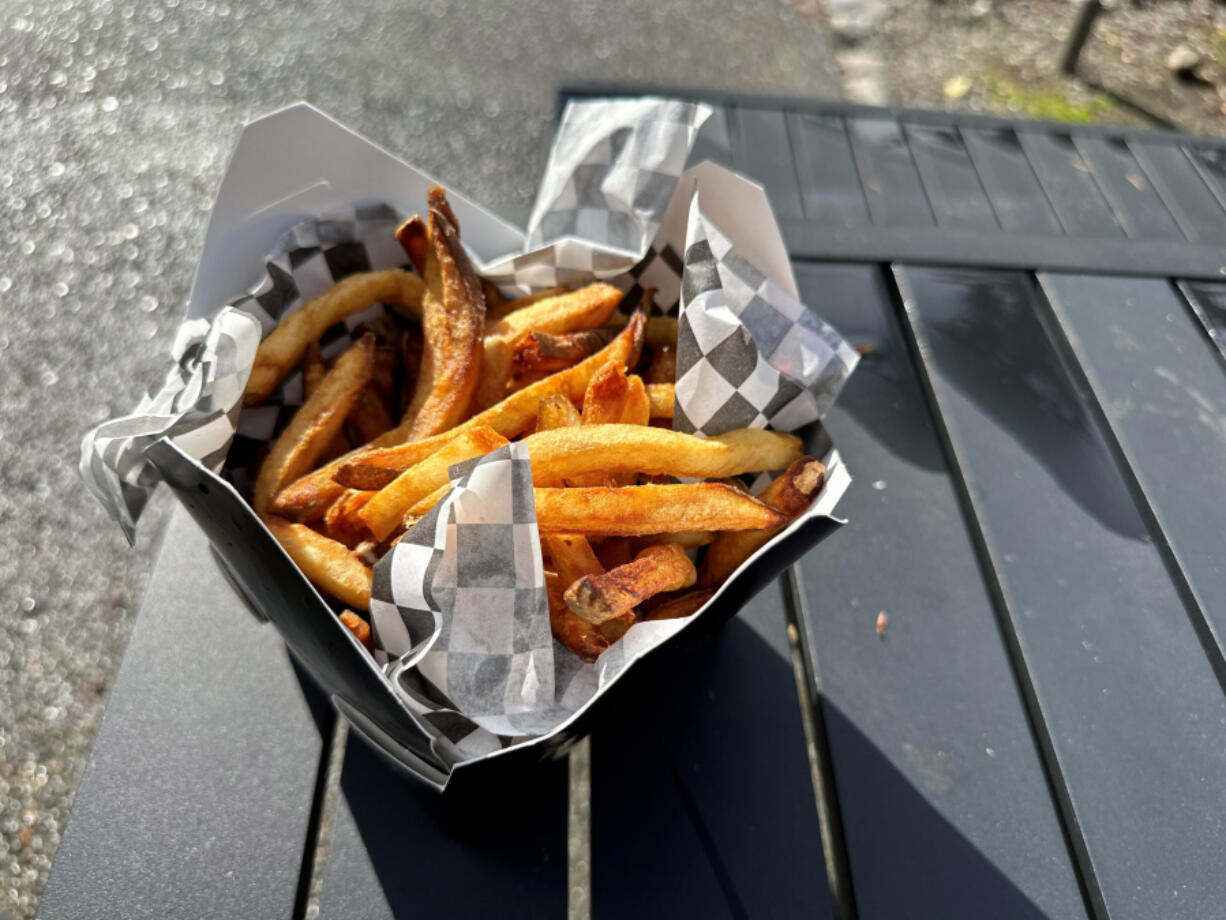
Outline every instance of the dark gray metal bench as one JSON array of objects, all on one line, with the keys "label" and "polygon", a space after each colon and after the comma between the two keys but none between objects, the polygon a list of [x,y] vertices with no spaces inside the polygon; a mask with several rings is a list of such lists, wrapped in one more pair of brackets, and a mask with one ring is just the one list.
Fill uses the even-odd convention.
[{"label": "dark gray metal bench", "polygon": [[[758,99],[720,99],[695,153],[752,174],[766,185],[794,257],[802,296],[866,354],[826,425],[857,479],[840,509],[852,522],[756,599],[657,693],[659,704],[590,739],[590,837],[567,840],[569,781],[564,762],[543,767],[506,814],[452,807],[397,776],[359,742],[347,743],[335,811],[323,808],[327,754],[338,727],[268,628],[259,627],[229,590],[190,519],[175,515],[42,903],[42,917],[299,917],[306,910],[313,869],[321,917],[556,916],[588,906],[595,917],[1217,917],[1226,903],[1226,571],[1218,544],[1226,528],[1226,360],[1212,336],[1226,332],[1226,146],[1186,137]],[[568,892],[568,857],[590,852],[591,891]],[[320,818],[327,826],[327,857],[313,865]]]}]

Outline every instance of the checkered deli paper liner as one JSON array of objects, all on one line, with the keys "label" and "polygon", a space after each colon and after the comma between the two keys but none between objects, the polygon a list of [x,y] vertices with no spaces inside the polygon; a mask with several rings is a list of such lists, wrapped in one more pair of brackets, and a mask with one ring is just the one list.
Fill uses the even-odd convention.
[{"label": "checkered deli paper liner", "polygon": [[[571,102],[562,116],[521,252],[475,263],[480,274],[510,293],[606,280],[622,287],[631,306],[647,286],[657,289],[656,309],[679,316],[675,429],[708,436],[743,427],[797,428],[821,418],[856,365],[857,354],[797,298],[776,226],[733,226],[710,217],[746,180],[710,164],[683,170],[708,108],[697,103],[644,100]],[[447,768],[554,731],[584,709],[639,657],[685,627],[691,618],[636,624],[593,663],[584,663],[551,638],[527,445],[516,443],[449,469],[453,489],[375,567],[370,614],[378,663]],[[408,265],[392,233],[403,214],[377,203],[307,221],[286,231],[267,261],[260,285],[207,318],[185,322],[176,341],[173,367],[159,392],[146,397],[131,415],[101,424],[83,439],[80,471],[86,484],[132,540],[135,524],[159,477],[144,451],[163,437],[244,491],[249,489],[245,471],[261,446],[276,438],[302,400],[300,375],[292,372],[265,405],[240,411],[241,397],[260,338],[287,315],[349,273]],[[829,452],[827,484],[811,508],[771,542],[785,540],[806,518],[830,514],[850,479],[836,452]],[[345,349],[352,329],[385,309],[378,305],[326,333],[325,355]],[[768,248],[751,262],[732,241],[737,239]],[[772,278],[758,267],[765,261],[777,266]]]}]

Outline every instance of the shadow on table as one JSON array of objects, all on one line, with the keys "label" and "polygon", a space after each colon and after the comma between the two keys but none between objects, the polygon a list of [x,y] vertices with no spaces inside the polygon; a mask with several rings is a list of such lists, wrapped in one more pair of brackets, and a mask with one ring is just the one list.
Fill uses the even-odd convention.
[{"label": "shadow on table", "polygon": [[[713,639],[713,650],[655,680],[655,709],[638,703],[592,738],[592,904],[595,917],[834,916],[791,662],[785,645],[768,643],[738,618]],[[543,764],[532,783],[490,784],[493,799],[458,808],[393,771],[361,741],[350,738],[342,781],[345,802],[338,811],[325,873],[320,916],[419,916],[425,911],[445,911],[452,916],[562,916],[566,901],[566,763]],[[859,917],[908,916],[1043,918],[1045,914],[931,806],[924,796],[840,711],[827,706],[826,719],[840,770],[869,777],[873,800],[842,805],[866,820],[847,837]],[[358,910],[357,894],[378,885],[387,904],[367,914]]]}]

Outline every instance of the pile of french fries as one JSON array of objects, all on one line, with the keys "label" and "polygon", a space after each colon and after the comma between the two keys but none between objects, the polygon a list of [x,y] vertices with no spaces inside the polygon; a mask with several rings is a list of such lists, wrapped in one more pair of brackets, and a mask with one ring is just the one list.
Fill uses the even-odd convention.
[{"label": "pile of french fries", "polygon": [[[586,661],[592,661],[638,621],[686,616],[698,610],[747,558],[814,501],[826,472],[792,434],[745,429],[706,439],[672,431],[677,321],[647,316],[651,294],[630,314],[618,313],[622,293],[607,283],[544,291],[510,301],[477,277],[459,240],[459,225],[440,187],[429,190],[427,217],[413,216],[395,233],[415,270],[375,271],[348,277],[283,320],[260,344],[243,403],[262,404],[293,369],[301,368],[304,402],[260,462],[252,503],[271,532],[314,585],[345,608],[340,619],[369,649],[370,625],[356,612],[369,610],[373,565],[450,489],[448,468],[522,438],[529,445],[536,513],[545,563],[551,628],[559,642]],[[328,366],[318,342],[328,328],[379,302],[394,307],[378,320],[358,327],[355,342]],[[737,476],[785,469],[756,499],[746,492]]]}]

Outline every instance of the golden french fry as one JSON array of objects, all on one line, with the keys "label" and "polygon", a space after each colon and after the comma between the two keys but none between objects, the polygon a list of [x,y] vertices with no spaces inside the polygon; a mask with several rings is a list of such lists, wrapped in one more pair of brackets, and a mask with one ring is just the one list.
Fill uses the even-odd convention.
[{"label": "golden french fry", "polygon": [[627,326],[605,349],[571,368],[553,375],[520,391],[448,432],[422,441],[404,443],[404,425],[383,435],[370,447],[350,454],[286,489],[278,499],[277,512],[296,520],[311,520],[324,510],[317,505],[325,499],[324,508],[341,490],[342,484],[361,489],[381,489],[407,468],[419,462],[464,430],[487,425],[505,437],[513,438],[528,430],[534,423],[541,399],[556,394],[565,396],[575,403],[581,402],[592,375],[611,360],[629,364],[637,361],[645,318],[640,311],[635,322]]},{"label": "golden french fry", "polygon": [[587,575],[603,574],[605,570],[597,558],[586,538],[580,534],[550,534],[541,537],[541,542],[549,554],[553,568],[566,586]]},{"label": "golden french fry", "polygon": [[627,380],[627,393],[620,422],[625,424],[646,426],[650,422],[651,412],[651,402],[642,378],[637,375],[628,375]]},{"label": "golden french fry", "polygon": [[261,520],[294,562],[310,581],[323,591],[350,606],[363,610],[368,609],[372,582],[372,571],[360,561],[342,544],[330,539],[307,526],[293,523],[272,515],[260,514]]},{"label": "golden french fry", "polygon": [[803,457],[791,463],[785,471],[771,483],[759,497],[761,501],[780,512],[781,521],[758,530],[720,533],[706,550],[702,561],[700,582],[702,586],[714,585],[723,581],[776,533],[808,507],[821,489],[825,479],[825,468],[821,462],[811,457]]},{"label": "golden french fry", "polygon": [[351,610],[346,609],[339,616],[340,622],[369,650],[373,650],[373,645],[370,626],[367,621]]},{"label": "golden french fry", "polygon": [[408,256],[412,265],[419,275],[424,275],[429,248],[428,233],[425,220],[417,213],[400,224],[395,233],[396,238]]},{"label": "golden french fry", "polygon": [[632,536],[687,530],[751,530],[774,526],[783,520],[782,514],[757,500],[720,483],[634,486],[620,488],[535,488],[534,493],[539,533],[575,533]]},{"label": "golden french fry", "polygon": [[474,397],[474,405],[480,411],[503,399],[512,373],[515,341],[530,330],[547,333],[566,333],[598,327],[612,314],[621,298],[621,292],[611,285],[597,281],[576,291],[541,300],[509,314],[487,329],[484,341],[481,379]]},{"label": "golden french fry", "polygon": [[260,470],[253,492],[253,505],[258,512],[265,512],[273,498],[284,486],[295,481],[313,469],[337,434],[369,379],[375,338],[368,334],[343,354],[312,396],[299,409],[292,420],[273,445]]},{"label": "golden french fry", "polygon": [[323,518],[325,532],[330,537],[352,548],[372,539],[372,534],[358,512],[378,493],[353,490],[347,490],[330,505]]},{"label": "golden french fry", "polygon": [[535,431],[539,432],[560,428],[576,426],[581,423],[581,415],[574,405],[566,396],[559,394],[554,394],[541,400],[538,408]]},{"label": "golden french fry", "polygon": [[586,575],[569,586],[564,595],[566,605],[579,617],[595,626],[633,610],[641,602],[661,592],[678,590],[692,586],[697,576],[694,566],[682,548],[677,543],[646,547],[632,561],[602,574]]},{"label": "golden french fry", "polygon": [[642,618],[646,621],[652,621],[684,617],[689,616],[698,611],[715,593],[715,587],[707,587],[693,590],[667,599],[662,602],[651,607]]},{"label": "golden french fry", "polygon": [[[312,342],[305,351],[300,365],[302,376],[303,401],[308,400],[316,391],[328,372],[318,342]],[[328,460],[347,453],[351,448],[351,444],[342,430],[332,440],[321,456],[320,460]]]},{"label": "golden french fry", "polygon": [[673,419],[675,412],[675,388],[673,384],[647,384],[646,389],[650,404],[650,415],[652,419]]},{"label": "golden french fry", "polygon": [[497,286],[488,281],[482,280],[481,284],[487,307],[487,318],[493,312],[500,311],[508,302]]},{"label": "golden french fry", "polygon": [[379,302],[396,302],[419,313],[425,288],[420,278],[398,269],[349,276],[281,321],[259,346],[244,395],[244,405],[252,406],[261,404],[290,370],[298,364],[310,343],[317,341],[327,329],[347,316]]},{"label": "golden french fry", "polygon": [[622,537],[611,537],[601,540],[597,554],[598,559],[604,570],[611,570],[631,561],[636,553],[631,539]]},{"label": "golden french fry", "polygon": [[666,543],[676,543],[686,549],[692,549],[708,545],[714,541],[716,534],[709,531],[683,531],[677,532],[644,536],[635,541],[638,548]]},{"label": "golden french fry", "polygon": [[425,439],[451,428],[466,414],[480,376],[485,304],[479,281],[459,240],[457,231],[440,210],[432,207],[428,219],[430,245],[424,273],[426,289],[422,304],[422,323],[425,344],[421,369],[414,394],[404,419],[409,426],[408,440]]},{"label": "golden french fry", "polygon": [[368,443],[393,427],[394,422],[372,384],[368,384],[361,393],[347,421],[347,426],[353,440],[359,443]]},{"label": "golden french fry", "polygon": [[665,345],[653,347],[651,361],[645,376],[645,383],[652,384],[674,384],[676,379],[676,350],[674,346]]},{"label": "golden french fry", "polygon": [[487,425],[465,431],[428,458],[407,470],[372,497],[358,513],[377,540],[382,540],[391,534],[417,502],[448,481],[448,468],[454,464],[489,453],[509,442]]},{"label": "golden french fry", "polygon": [[[621,423],[629,395],[629,384],[625,375],[626,367],[622,362],[610,362],[598,371],[593,377],[584,396],[582,415],[582,425]],[[624,485],[629,483],[616,481],[614,477],[602,472],[577,475],[566,480],[569,485],[583,487]]]},{"label": "golden french fry", "polygon": [[513,361],[518,375],[528,371],[556,371],[568,367],[589,356],[605,346],[616,332],[608,329],[596,329],[560,334],[531,331],[517,339],[513,347]]},{"label": "golden french fry", "polygon": [[546,289],[508,301],[497,308],[487,309],[486,322],[486,329],[489,329],[508,315],[540,301],[570,292],[572,289],[568,287],[556,287],[554,288]]},{"label": "golden french fry", "polygon": [[551,630],[553,635],[561,644],[586,662],[592,662],[608,647],[609,642],[596,627],[579,618],[566,606],[563,596],[566,587],[556,573],[548,571],[545,574]]},{"label": "golden french fry", "polygon": [[412,401],[417,381],[420,375],[424,345],[423,338],[419,331],[406,330],[401,337],[401,361],[403,370],[398,402],[398,416],[403,417]]},{"label": "golden french fry", "polygon": [[411,526],[411,520],[423,516],[430,510],[450,491],[451,485],[447,482],[437,488],[410,508],[404,519],[406,528]]},{"label": "golden french fry", "polygon": [[683,433],[639,425],[611,424],[561,428],[532,434],[523,440],[528,446],[535,483],[540,486],[553,486],[586,474],[641,473],[706,479],[736,476],[749,472],[782,469],[802,455],[801,440],[791,434],[760,429],[743,429],[706,439]]}]

